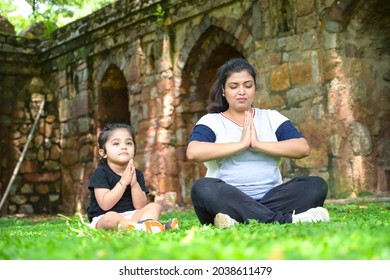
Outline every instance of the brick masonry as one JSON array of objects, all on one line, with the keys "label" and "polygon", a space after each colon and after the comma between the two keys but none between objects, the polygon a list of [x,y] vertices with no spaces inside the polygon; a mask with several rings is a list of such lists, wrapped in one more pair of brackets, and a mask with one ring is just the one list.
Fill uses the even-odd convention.
[{"label": "brick masonry", "polygon": [[[390,36],[388,29],[389,13],[380,14],[389,9],[390,4],[383,0],[369,1],[331,0],[309,1],[300,0],[216,1],[120,1],[55,31],[51,39],[42,37],[38,25],[23,33],[24,38],[15,35],[12,26],[3,23],[0,33],[0,194],[4,193],[25,144],[41,100],[45,99],[45,109],[2,212],[31,214],[84,212],[89,201],[87,186],[90,176],[98,163],[96,155],[96,138],[103,125],[111,121],[130,122],[135,127],[137,147],[136,164],[143,172],[154,199],[168,209],[191,204],[189,193],[192,183],[206,172],[203,165],[189,162],[185,155],[187,141],[194,124],[206,111],[208,90],[218,67],[227,59],[236,56],[246,57],[256,68],[258,75],[258,97],[254,106],[277,109],[291,119],[309,141],[313,151],[309,157],[298,160],[284,160],[281,166],[285,179],[301,175],[319,175],[327,180],[330,187],[329,198],[353,198],[369,194],[378,196],[390,193],[390,53],[387,47]],[[165,12],[160,22],[154,13],[160,4]]]}]

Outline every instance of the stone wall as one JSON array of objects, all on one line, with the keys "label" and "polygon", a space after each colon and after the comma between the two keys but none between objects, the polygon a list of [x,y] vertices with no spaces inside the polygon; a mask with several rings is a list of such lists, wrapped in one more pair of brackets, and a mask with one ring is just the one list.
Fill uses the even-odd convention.
[{"label": "stone wall", "polygon": [[[0,193],[3,194],[25,143],[40,100],[45,98],[45,110],[3,211],[7,213],[67,213],[84,212],[89,201],[87,186],[89,178],[97,164],[96,149],[96,137],[105,123],[113,121],[130,122],[136,130],[137,153],[136,160],[137,167],[144,171],[146,182],[153,194],[151,198],[170,209],[178,205],[190,205],[189,192],[192,183],[206,172],[203,165],[189,162],[185,156],[187,140],[196,121],[206,112],[208,89],[219,66],[230,57],[245,56],[256,68],[258,75],[258,98],[255,105],[264,108],[274,108],[289,117],[305,136],[312,147],[312,155],[302,160],[283,160],[282,169],[285,179],[300,175],[320,175],[330,183],[329,198],[352,197],[370,194],[381,195],[390,192],[389,80],[390,52],[384,47],[390,36],[389,31],[377,31],[390,22],[387,15],[374,19],[379,10],[389,9],[390,5],[385,1],[335,1],[331,0],[305,1],[301,0],[213,1],[198,0],[194,1],[172,0],[163,1],[120,1],[56,31],[53,39],[18,40],[13,34],[0,35],[0,88],[1,178]],[[159,17],[155,12],[160,4],[165,13]]]}]

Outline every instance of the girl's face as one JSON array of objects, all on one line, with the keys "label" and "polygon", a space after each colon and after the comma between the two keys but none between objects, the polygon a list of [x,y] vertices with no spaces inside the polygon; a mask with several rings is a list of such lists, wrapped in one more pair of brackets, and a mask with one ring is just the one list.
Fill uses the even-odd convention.
[{"label": "girl's face", "polygon": [[227,78],[224,91],[225,97],[229,105],[229,110],[240,111],[245,111],[251,108],[253,102],[255,97],[255,85],[253,77],[245,70],[240,72],[234,73],[228,78]]},{"label": "girl's face", "polygon": [[102,149],[99,150],[100,155],[107,159],[107,163],[109,164],[111,163],[119,165],[123,165],[127,164],[130,160],[134,158],[135,150],[134,142],[132,137],[128,130],[123,128],[115,129],[110,136],[107,141],[105,145],[105,151]]}]

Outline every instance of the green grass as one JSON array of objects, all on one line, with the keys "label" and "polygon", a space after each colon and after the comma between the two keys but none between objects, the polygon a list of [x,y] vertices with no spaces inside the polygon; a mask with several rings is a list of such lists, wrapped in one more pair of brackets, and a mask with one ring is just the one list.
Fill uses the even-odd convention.
[{"label": "green grass", "polygon": [[155,234],[134,231],[106,231],[90,229],[87,221],[78,216],[70,217],[58,216],[47,219],[7,217],[0,218],[0,259],[7,260],[161,260],[254,260],[258,259],[269,260],[279,259],[286,260],[390,260],[390,203],[367,203],[369,204],[339,205],[324,205],[330,212],[331,219],[329,223],[275,224],[260,224],[255,222],[226,229],[217,229],[213,226],[201,226],[192,210],[163,214],[160,220],[164,221],[174,216],[179,217],[181,230]]}]

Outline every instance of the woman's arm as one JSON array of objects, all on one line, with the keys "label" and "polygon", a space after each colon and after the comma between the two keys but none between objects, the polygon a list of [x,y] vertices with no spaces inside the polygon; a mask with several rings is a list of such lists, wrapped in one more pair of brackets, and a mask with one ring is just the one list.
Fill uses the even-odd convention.
[{"label": "woman's arm", "polygon": [[220,158],[226,157],[245,150],[250,147],[254,150],[273,156],[293,158],[297,159],[305,157],[310,154],[310,148],[305,138],[296,138],[275,142],[262,142],[257,139],[256,129],[253,122],[253,117],[250,111],[246,111],[242,135],[240,141],[240,142],[225,143],[203,142],[194,140],[189,143],[187,149],[187,159],[198,162],[203,162]]},{"label": "woman's arm", "polygon": [[299,159],[310,155],[310,147],[308,143],[305,138],[293,138],[279,141],[275,142],[258,141],[256,129],[251,115],[247,115],[249,125],[251,129],[251,145],[250,145],[253,150],[261,152],[272,156],[292,158],[295,159]]},{"label": "woman's arm", "polygon": [[262,153],[274,156],[282,157],[286,157],[290,158],[297,159],[303,158],[310,155],[310,148],[305,138],[296,138],[294,139],[285,140],[277,142],[264,142],[258,141],[254,142],[251,147],[256,151],[262,152]]},{"label": "woman's arm", "polygon": [[247,149],[247,146],[241,142],[223,143],[203,142],[194,140],[189,143],[187,149],[186,155],[189,160],[197,162],[203,162],[220,158],[226,157]]},{"label": "woman's arm", "polygon": [[199,162],[203,162],[229,156],[245,150],[250,147],[251,139],[251,129],[249,125],[243,126],[243,131],[239,142],[220,143],[210,142],[206,142],[194,140],[188,144],[186,154],[188,159],[192,161]]}]

